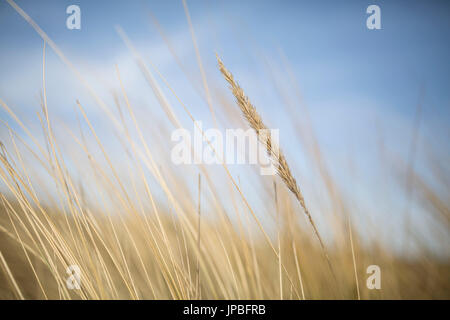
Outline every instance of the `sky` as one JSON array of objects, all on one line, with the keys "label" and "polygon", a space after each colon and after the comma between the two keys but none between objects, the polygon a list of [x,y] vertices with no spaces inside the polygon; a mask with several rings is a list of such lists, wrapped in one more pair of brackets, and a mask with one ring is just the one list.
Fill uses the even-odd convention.
[{"label": "sky", "polygon": [[[377,153],[378,142],[382,139],[390,151],[408,158],[417,106],[421,103],[418,159],[414,164],[419,169],[426,164],[420,148],[427,145],[443,163],[450,158],[448,123],[450,119],[450,66],[449,62],[450,2],[434,0],[426,1],[401,0],[295,1],[207,1],[187,1],[202,58],[208,78],[224,85],[216,66],[215,53],[219,54],[263,116],[273,127],[286,129],[280,133],[281,145],[293,159],[301,156],[298,146],[289,139],[288,116],[277,111],[282,101],[273,86],[273,80],[266,75],[272,71],[281,82],[287,82],[287,74],[279,65],[285,56],[298,81],[302,95],[311,115],[311,121],[330,166],[338,178],[345,181],[346,169],[350,157],[366,185],[349,184],[343,187],[372,203],[377,203],[370,194],[375,186],[383,188],[387,181],[380,178]],[[106,101],[111,101],[111,88],[118,88],[114,68],[115,63],[120,68],[123,80],[135,102],[152,105],[156,102],[130,52],[116,32],[116,26],[122,27],[144,59],[155,64],[173,86],[178,95],[190,105],[196,118],[212,126],[208,105],[195,91],[178,66],[150,17],[150,13],[158,20],[179,58],[201,87],[201,78],[182,1],[44,1],[17,0],[17,4],[34,19]],[[0,52],[0,96],[15,112],[25,117],[33,117],[39,105],[39,95],[42,89],[42,39],[6,1],[0,1],[0,38],[2,45]],[[85,106],[93,122],[101,126],[101,113],[88,93],[51,49],[47,48],[46,81],[49,105],[53,114],[69,122],[73,121],[74,101],[79,98]],[[69,30],[66,26],[66,8],[73,3],[81,8],[81,30]],[[381,10],[381,30],[369,30],[366,26],[367,6],[377,4]],[[397,202],[394,207],[390,204],[377,204],[386,216],[403,209],[404,203]],[[300,161],[298,171],[307,172],[307,166]],[[154,110],[152,114],[161,116],[161,111]],[[9,118],[0,110],[1,119]],[[2,127],[0,137],[8,133]]]},{"label": "sky", "polygon": [[[392,114],[389,118],[403,117],[407,123],[413,118],[422,87],[425,91],[426,112],[424,123],[448,136],[446,125],[449,115],[450,92],[448,78],[450,66],[447,62],[449,54],[449,3],[444,1],[343,1],[338,5],[332,1],[188,1],[204,65],[209,70],[215,67],[215,52],[220,53],[230,69],[239,74],[242,82],[261,70],[259,51],[276,60],[280,48],[287,57],[301,84],[301,89],[314,117],[315,112],[323,114],[322,109],[327,107],[332,119],[339,113],[345,112],[348,118],[357,119],[359,115],[350,113],[370,109],[370,104],[376,104],[375,109]],[[149,56],[165,73],[167,78],[178,70],[171,55],[149,17],[149,11],[156,17],[173,44],[177,53],[195,74],[199,74],[181,1],[18,1],[19,5],[30,15],[73,62],[81,68],[94,69],[97,75],[102,74],[104,69],[108,69],[131,54],[117,35],[115,26],[120,25],[140,50]],[[42,41],[33,29],[4,0],[0,4],[0,38],[3,44],[0,54],[0,69],[9,76],[0,79],[2,99],[13,100],[22,108],[41,89]],[[365,11],[369,4],[378,4],[381,9],[382,30],[368,30],[365,23],[368,16]],[[81,30],[68,30],[65,24],[68,15],[64,10],[73,3],[81,7],[82,23]],[[264,85],[253,81],[245,87],[249,94]],[[62,65],[53,65],[50,60],[48,68],[67,72]],[[54,80],[49,70],[48,81],[60,83],[62,76],[56,75]],[[130,81],[141,75],[129,75]],[[22,94],[28,89],[31,94]]]}]

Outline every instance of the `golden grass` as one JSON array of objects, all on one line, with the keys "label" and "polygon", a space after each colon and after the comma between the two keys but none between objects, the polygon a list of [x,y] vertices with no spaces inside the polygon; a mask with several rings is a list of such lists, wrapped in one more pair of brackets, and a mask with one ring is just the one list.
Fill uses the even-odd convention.
[{"label": "golden grass", "polygon": [[[319,229],[306,205],[304,197],[294,177],[295,159],[288,164],[284,155],[266,136],[260,137],[276,165],[281,183],[249,172],[242,182],[226,165],[210,167],[202,164],[181,169],[172,165],[169,160],[170,148],[166,141],[156,143],[149,132],[156,121],[146,123],[134,106],[116,65],[116,75],[120,93],[115,93],[116,113],[92,88],[63,53],[27,14],[12,1],[7,1],[32,25],[44,40],[41,109],[37,117],[41,132],[36,132],[1,98],[0,104],[11,120],[2,122],[7,132],[1,144],[0,157],[0,299],[328,299],[357,299],[450,298],[450,270],[447,257],[437,257],[423,246],[411,259],[401,256],[381,240],[381,231],[373,226],[371,234],[353,219],[361,214],[339,190],[339,182],[333,179],[313,134],[313,145],[308,154],[318,166],[326,191],[320,200],[331,204],[330,211],[340,213],[323,217],[323,227]],[[74,117],[80,118],[79,132],[62,122],[55,122],[47,102],[45,44],[50,46],[86,88],[103,112],[102,124],[107,124],[121,142],[122,154],[114,153],[82,102],[77,100]],[[135,56],[149,86],[167,117],[168,125],[158,127],[168,138],[172,129],[182,127],[179,115],[153,75],[157,75],[181,106],[188,119],[195,120],[191,111],[152,62],[142,59],[122,29],[118,28],[118,33]],[[203,64],[195,43],[206,103],[218,124],[237,125],[238,120],[225,95],[216,94],[207,80]],[[430,217],[448,226],[449,216],[447,193],[433,187],[413,171],[421,200],[431,213]],[[219,66],[246,121],[257,132],[267,128],[260,116],[231,74],[219,59]],[[382,269],[382,290],[369,290],[366,286],[366,268],[374,263]],[[73,291],[66,286],[67,268],[76,264],[81,270],[81,289]],[[183,1],[192,35],[195,38],[186,3]],[[330,235],[330,244],[325,247],[324,232]],[[248,187],[255,180],[256,187]]]},{"label": "golden grass", "polygon": [[219,57],[217,57],[219,68],[229,85],[238,105],[247,121],[257,134],[260,141],[266,146],[267,151],[275,165],[278,174],[285,184],[288,189],[293,193],[304,211],[324,252],[326,258],[329,264],[331,270],[333,271],[329,257],[322,239],[319,233],[315,223],[305,203],[304,198],[296,181],[291,172],[284,155],[278,146],[276,146],[272,140],[270,135],[261,133],[263,132],[267,132],[268,129],[258,113],[247,97],[242,89],[234,79],[232,74],[228,71]]}]

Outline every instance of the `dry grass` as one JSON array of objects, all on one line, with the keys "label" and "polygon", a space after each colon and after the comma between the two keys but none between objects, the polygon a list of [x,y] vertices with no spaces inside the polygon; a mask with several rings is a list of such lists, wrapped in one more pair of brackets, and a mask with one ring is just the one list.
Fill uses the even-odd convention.
[{"label": "dry grass", "polygon": [[[0,105],[9,118],[2,122],[6,133],[2,138],[0,158],[0,299],[330,299],[402,299],[407,298],[450,299],[450,271],[448,257],[438,256],[425,246],[419,235],[413,234],[413,240],[418,249],[413,257],[402,256],[382,240],[384,227],[358,221],[362,214],[354,204],[357,199],[346,198],[331,174],[312,132],[307,133],[313,143],[307,154],[319,168],[319,176],[325,186],[318,206],[327,203],[330,207],[314,215],[314,221],[293,173],[297,173],[294,159],[288,164],[284,155],[267,135],[259,135],[277,168],[280,182],[260,176],[248,168],[248,174],[240,177],[226,166],[197,165],[178,167],[170,163],[170,145],[159,137],[169,137],[172,129],[182,127],[181,116],[159,86],[163,83],[181,106],[188,120],[195,120],[190,109],[153,64],[141,58],[121,28],[117,31],[138,60],[138,64],[167,119],[159,123],[147,114],[138,112],[116,65],[118,90],[114,97],[114,107],[102,100],[56,45],[12,0],[7,1],[28,21],[86,88],[103,113],[100,120],[92,121],[82,101],[77,101],[73,117],[80,120],[76,128],[62,120],[56,121],[47,102],[45,47],[43,57],[43,84],[40,111],[36,117],[37,129],[19,116],[6,102],[0,99]],[[443,224],[448,232],[449,213],[447,179],[438,160],[433,166],[439,183],[430,183],[417,172],[412,172],[416,189],[432,223]],[[203,63],[197,54],[206,101],[215,122],[226,127],[244,126],[237,117],[230,96],[213,90],[224,85],[208,83]],[[246,121],[258,134],[267,127],[241,88],[219,59],[219,66]],[[366,285],[366,268],[374,263],[382,270],[382,290],[369,290]],[[81,271],[81,289],[73,291],[66,286],[69,265],[78,265]],[[117,142],[111,148],[111,136],[117,137]],[[302,192],[308,187],[308,182],[302,182]],[[399,181],[403,178],[402,170],[398,169]],[[301,132],[297,138],[301,141],[305,138]],[[110,130],[105,138],[104,127]],[[195,35],[189,19],[193,40]],[[399,168],[405,167],[399,158]]]},{"label": "dry grass", "polygon": [[275,145],[269,134],[262,134],[268,131],[260,116],[242,89],[234,79],[232,74],[228,71],[219,57],[217,57],[219,68],[227,82],[229,83],[231,90],[242,113],[249,124],[256,132],[260,141],[266,146],[267,152],[270,156],[276,168],[278,174],[285,184],[288,189],[293,193],[304,211],[324,252],[326,258],[331,270],[334,274],[329,257],[322,239],[319,233],[315,223],[305,203],[304,198],[296,181],[291,172],[284,155],[278,146]]}]

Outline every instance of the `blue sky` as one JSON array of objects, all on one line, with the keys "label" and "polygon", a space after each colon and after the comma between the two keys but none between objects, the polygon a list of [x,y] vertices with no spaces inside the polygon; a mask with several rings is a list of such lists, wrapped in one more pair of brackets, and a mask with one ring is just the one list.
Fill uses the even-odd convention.
[{"label": "blue sky", "polygon": [[[426,89],[426,100],[432,104],[424,114],[428,121],[437,121],[432,126],[444,126],[449,117],[449,83],[450,65],[446,60],[450,56],[449,39],[450,22],[448,18],[450,6],[447,1],[341,1],[338,6],[334,1],[188,1],[205,65],[210,69],[215,65],[214,51],[220,52],[231,70],[243,70],[242,78],[261,69],[257,54],[252,53],[258,50],[271,57],[277,58],[277,49],[282,48],[302,85],[302,90],[311,109],[317,104],[331,103],[337,100],[352,103],[376,102],[380,107],[408,118],[412,117],[422,84]],[[17,1],[74,62],[101,62],[116,59],[118,54],[126,49],[114,29],[115,24],[122,26],[136,44],[161,45],[161,38],[148,18],[148,10],[156,16],[178,51],[195,70],[195,59],[191,60],[193,52],[181,1]],[[37,71],[41,67],[31,59],[40,60],[42,41],[30,26],[3,0],[0,4],[0,38],[3,44],[0,54],[0,67],[3,73],[19,78],[34,64]],[[66,15],[65,8],[71,4],[80,4],[82,15],[82,30],[68,30],[65,26]],[[382,30],[369,30],[365,27],[366,9],[369,4],[379,4],[382,15]],[[8,86],[17,86],[4,76],[0,93],[4,98],[8,98]],[[25,88],[21,85],[20,90],[39,91],[39,76]],[[161,52],[162,57],[169,52]],[[168,58],[167,64],[174,62]]]},{"label": "blue sky", "polygon": [[[340,179],[350,156],[359,169],[360,179],[366,182],[355,191],[370,204],[376,201],[369,196],[374,187],[384,186],[378,170],[377,145],[381,133],[387,148],[407,158],[412,134],[412,125],[421,90],[424,90],[420,137],[421,144],[433,148],[441,162],[450,157],[448,122],[450,118],[450,66],[449,62],[450,1],[377,0],[333,1],[204,1],[191,0],[188,4],[208,78],[216,83],[224,85],[216,68],[215,52],[219,53],[258,109],[272,126],[283,129],[290,119],[286,114],[277,112],[280,99],[268,74],[267,62],[278,70],[276,76],[282,83],[287,77],[283,70],[278,68],[281,51],[285,54],[300,85],[301,92],[310,112],[313,125],[325,154],[331,159],[329,165]],[[114,76],[114,64],[118,64],[133,101],[151,104],[156,101],[135,64],[130,53],[114,29],[117,24],[123,28],[146,60],[152,60],[192,109],[197,118],[211,125],[211,117],[207,106],[189,84],[149,18],[149,10],[156,17],[173,44],[178,56],[200,85],[201,81],[182,1],[34,1],[18,0],[17,4],[34,19],[107,101],[111,99],[109,89],[117,86]],[[0,1],[0,38],[2,45],[0,52],[0,95],[18,114],[31,117],[38,108],[39,96],[42,86],[42,38],[4,1]],[[95,123],[99,115],[92,100],[63,63],[48,48],[47,53],[47,86],[49,103],[52,113],[71,122],[75,98],[82,100]],[[67,30],[66,25],[66,8],[73,3],[81,7],[81,30]],[[366,25],[366,9],[371,3],[381,7],[381,30],[367,30]],[[285,138],[292,128],[280,132],[281,143],[291,157],[301,157],[297,143]],[[402,210],[403,203],[378,204],[387,216],[391,211]],[[417,168],[427,165],[418,152]],[[300,161],[299,172],[305,172],[309,168]],[[6,119],[6,115],[0,111],[0,117]],[[0,129],[0,137],[6,132]]]}]

